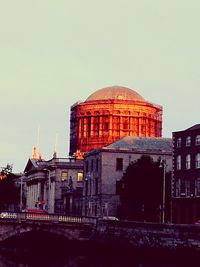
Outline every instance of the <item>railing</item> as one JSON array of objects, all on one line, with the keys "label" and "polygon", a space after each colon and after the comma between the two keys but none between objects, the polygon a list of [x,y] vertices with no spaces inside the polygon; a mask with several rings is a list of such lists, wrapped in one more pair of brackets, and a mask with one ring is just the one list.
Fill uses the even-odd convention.
[{"label": "railing", "polygon": [[65,215],[49,214],[28,213],[24,213],[6,212],[6,211],[0,213],[0,221],[4,221],[11,220],[20,222],[23,221],[43,221],[51,223],[51,222],[55,223],[91,223],[90,221],[84,220],[84,222],[83,221],[83,217],[79,216],[69,216]]}]

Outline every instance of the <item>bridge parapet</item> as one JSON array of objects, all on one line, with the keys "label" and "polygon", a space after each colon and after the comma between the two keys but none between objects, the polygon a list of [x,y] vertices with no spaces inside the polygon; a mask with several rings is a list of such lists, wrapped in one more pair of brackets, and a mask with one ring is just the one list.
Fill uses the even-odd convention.
[{"label": "bridge parapet", "polygon": [[[48,222],[65,223],[83,223],[83,217],[77,216],[72,216],[53,214],[48,214],[30,213],[24,213],[6,212],[1,212],[0,215],[0,220],[7,221],[5,220],[19,221],[17,222],[24,221],[44,221]],[[88,221],[86,218],[85,222],[89,222],[89,219]],[[90,223],[92,223],[92,220],[91,221],[90,219]]]},{"label": "bridge parapet", "polygon": [[22,213],[2,212],[0,214],[0,241],[2,241],[13,236],[18,236],[23,233],[27,233],[33,231],[41,231],[59,235],[66,238],[70,240],[87,241],[91,239],[94,233],[96,225],[96,219],[88,217],[72,216],[53,214]]}]

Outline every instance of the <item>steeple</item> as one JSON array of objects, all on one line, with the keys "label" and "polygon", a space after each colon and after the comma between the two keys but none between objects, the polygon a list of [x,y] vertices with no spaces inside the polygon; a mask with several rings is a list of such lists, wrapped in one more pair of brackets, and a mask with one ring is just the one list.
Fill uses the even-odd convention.
[{"label": "steeple", "polygon": [[53,158],[57,158],[57,133],[56,135],[55,144],[54,145],[54,149]]},{"label": "steeple", "polygon": [[33,159],[38,160],[39,158],[38,152],[36,146],[37,145],[34,145],[33,150]]},{"label": "steeple", "polygon": [[39,140],[40,128],[38,125],[37,134],[37,143],[38,144],[34,145],[33,150],[33,156],[32,154],[33,158],[33,159],[37,160],[41,160],[42,157],[39,149]]}]

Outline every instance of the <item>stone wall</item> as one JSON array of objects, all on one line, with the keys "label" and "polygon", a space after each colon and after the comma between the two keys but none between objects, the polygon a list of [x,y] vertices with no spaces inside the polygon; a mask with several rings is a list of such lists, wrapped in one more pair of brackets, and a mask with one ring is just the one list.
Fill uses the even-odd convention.
[{"label": "stone wall", "polygon": [[200,225],[179,225],[167,224],[145,223],[122,221],[106,221],[101,220],[97,224],[95,239],[104,243],[113,243],[116,245],[126,245],[137,248],[166,249],[170,250],[187,249],[200,250]]}]

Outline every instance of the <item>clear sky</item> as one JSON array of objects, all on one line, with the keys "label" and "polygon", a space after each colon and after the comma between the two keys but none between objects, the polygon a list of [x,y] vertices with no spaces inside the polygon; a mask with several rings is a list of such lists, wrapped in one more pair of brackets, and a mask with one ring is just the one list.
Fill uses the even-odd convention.
[{"label": "clear sky", "polygon": [[135,90],[149,101],[163,106],[163,137],[171,137],[171,132],[185,129],[200,122],[200,35],[199,31],[200,19],[200,0],[182,1],[178,0],[51,0],[0,0],[0,117],[1,121],[0,138],[0,167],[12,162],[14,172],[23,171],[28,160],[32,155],[32,149],[37,140],[37,129],[40,128],[39,146],[44,158],[48,159],[52,158],[56,133],[58,136],[57,153],[60,158],[68,155],[69,147],[69,116],[70,106],[78,100],[84,100],[96,90],[107,86],[116,85],[126,86]]}]

